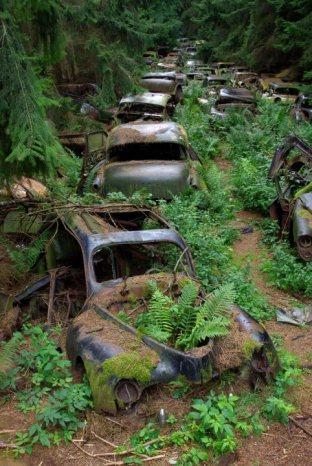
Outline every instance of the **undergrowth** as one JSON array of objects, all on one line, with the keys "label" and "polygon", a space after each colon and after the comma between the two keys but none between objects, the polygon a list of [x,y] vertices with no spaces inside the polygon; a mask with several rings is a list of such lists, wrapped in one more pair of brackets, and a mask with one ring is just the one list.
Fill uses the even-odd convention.
[{"label": "undergrowth", "polygon": [[31,453],[34,445],[38,443],[44,446],[58,445],[63,441],[71,441],[74,433],[84,425],[81,419],[81,413],[92,406],[90,389],[87,382],[79,383],[74,383],[70,368],[71,364],[58,350],[55,342],[52,337],[45,332],[39,326],[25,327],[22,332],[16,332],[11,340],[0,347],[0,391],[3,395],[17,392],[18,408],[25,414],[34,412],[34,420],[28,430],[18,433],[14,442],[16,446],[14,450],[16,455]]},{"label": "undergrowth", "polygon": [[[187,415],[179,419],[174,418],[174,422],[171,422],[172,416],[168,416],[167,424],[171,426],[169,434],[164,435],[157,424],[151,422],[131,437],[130,442],[134,452],[151,456],[159,454],[164,447],[173,446],[178,447],[181,452],[177,464],[181,466],[201,464],[205,461],[213,462],[220,455],[234,451],[241,445],[242,439],[254,435],[259,435],[266,431],[269,420],[288,424],[289,415],[295,411],[295,407],[288,400],[288,390],[297,386],[300,382],[302,372],[298,367],[298,362],[295,357],[283,350],[279,350],[281,367],[273,384],[265,387],[262,391],[248,392],[242,395],[219,393],[215,390],[209,392],[205,399],[193,399],[190,411]],[[118,447],[119,454],[128,447]],[[134,457],[127,457],[127,463],[133,461]],[[135,463],[139,463],[139,459],[136,459]]]}]

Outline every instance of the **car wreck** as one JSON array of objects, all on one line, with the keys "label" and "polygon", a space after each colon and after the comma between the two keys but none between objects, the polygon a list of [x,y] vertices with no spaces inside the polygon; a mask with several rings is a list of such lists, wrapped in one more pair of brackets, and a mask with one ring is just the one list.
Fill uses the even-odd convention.
[{"label": "car wreck", "polygon": [[250,112],[254,113],[256,109],[256,102],[255,95],[250,91],[244,88],[222,88],[217,92],[217,97],[211,109],[211,115],[216,118],[225,119],[229,111],[233,109],[238,110],[246,110]]},{"label": "car wreck", "polygon": [[127,197],[131,196],[134,192],[144,188],[155,199],[171,199],[175,195],[190,187],[199,188],[203,187],[203,182],[198,172],[200,161],[194,152],[189,146],[185,131],[181,126],[173,122],[156,122],[137,120],[136,122],[120,125],[114,128],[108,135],[106,157],[97,167],[97,173],[93,184],[94,188],[104,196],[112,192],[121,192]]},{"label": "car wreck", "polygon": [[312,119],[312,94],[308,93],[300,93],[296,101],[292,110],[292,114],[296,121],[311,121]]},{"label": "car wreck", "polygon": [[312,148],[302,140],[295,136],[289,136],[283,145],[277,149],[272,161],[269,173],[269,178],[275,183],[277,194],[277,198],[270,207],[270,217],[279,221],[281,235],[288,233],[296,246],[299,256],[305,261],[312,261]]},{"label": "car wreck", "polygon": [[130,95],[122,98],[119,104],[116,118],[122,123],[127,123],[139,119],[160,120],[167,120],[173,114],[174,108],[171,102],[171,96],[167,94],[155,93],[142,93],[144,94]]},{"label": "car wreck", "polygon": [[176,81],[177,83],[181,85],[185,85],[186,83],[186,76],[184,73],[176,71],[163,71],[155,70],[155,71],[147,73],[143,76],[143,78],[150,79],[167,79]]},{"label": "car wreck", "polygon": [[[38,204],[28,204],[22,203],[13,210],[11,205],[1,211],[0,235],[20,247],[22,240],[28,244],[44,232],[50,231],[49,240],[34,264],[27,282],[22,278],[22,287],[13,289],[11,283],[3,284],[4,275],[0,276],[0,303],[5,309],[9,299],[13,308],[23,312],[47,315],[50,324],[56,315],[66,315],[66,320],[73,318],[67,332],[66,351],[76,370],[86,373],[89,380],[96,410],[116,414],[119,409],[127,409],[140,399],[144,390],[153,385],[167,383],[182,377],[190,383],[205,383],[227,370],[243,370],[253,385],[259,380],[269,381],[278,368],[278,362],[273,345],[265,329],[244,311],[234,307],[226,311],[232,327],[228,336],[212,339],[203,339],[201,344],[188,351],[183,351],[161,342],[152,336],[138,331],[137,321],[148,312],[148,303],[151,286],[179,300],[184,287],[189,283],[201,301],[205,298],[196,278],[191,254],[183,239],[157,212],[145,207],[138,208],[132,205],[114,204],[103,206],[64,206],[52,214],[44,216]],[[221,357],[227,349],[232,356],[228,358]],[[21,214],[29,220],[21,223]],[[6,260],[7,268],[11,264]]]},{"label": "car wreck", "polygon": [[203,82],[203,87],[206,87],[209,94],[210,95],[215,95],[220,88],[222,88],[228,84],[229,79],[226,75],[218,76],[214,75],[210,75],[206,77],[205,78]]},{"label": "car wreck", "polygon": [[[250,380],[269,380],[274,374],[278,364],[272,343],[266,331],[258,323],[242,310],[236,308],[229,311],[233,324],[240,336],[240,347],[247,341],[251,349],[247,357],[240,351],[241,359],[230,360],[223,366],[218,357],[222,340],[204,340],[201,346],[187,352],[176,349],[152,337],[138,332],[135,322],[147,312],[150,282],[168,295],[179,297],[184,284],[191,281],[201,295],[196,279],[191,255],[183,239],[161,218],[149,210],[119,207],[117,211],[111,208],[105,213],[100,213],[100,225],[94,228],[96,218],[88,221],[86,215],[82,224],[80,214],[77,222],[73,216],[70,221],[66,220],[80,245],[87,265],[86,277],[87,301],[83,311],[73,322],[68,331],[66,346],[68,356],[76,367],[86,371],[91,386],[95,410],[116,414],[119,409],[127,409],[137,402],[148,387],[161,383],[168,383],[182,376],[191,383],[206,383],[224,370],[235,369],[242,365],[249,373]],[[146,229],[143,224],[152,219],[159,224],[158,229]],[[176,254],[171,262],[166,260],[166,250],[169,246]]]},{"label": "car wreck", "polygon": [[281,83],[276,83],[274,82],[269,84],[268,91],[263,93],[262,97],[268,100],[270,100],[276,103],[288,103],[295,102],[299,94],[299,90],[296,86],[292,85],[288,85]]},{"label": "car wreck", "polygon": [[88,97],[97,95],[100,91],[99,86],[94,83],[84,83],[80,84],[70,83],[66,83],[64,84],[58,84],[57,89],[60,94],[65,97],[69,97],[76,101],[80,103],[84,101]]},{"label": "car wreck", "polygon": [[150,73],[143,75],[140,81],[140,86],[146,89],[150,92],[155,93],[169,94],[172,98],[172,102],[175,104],[179,103],[182,99],[183,95],[182,87],[177,78],[175,73]]},{"label": "car wreck", "polygon": [[249,71],[238,71],[234,73],[233,78],[234,86],[244,87],[248,87],[253,86],[258,82],[259,75],[257,73]]}]

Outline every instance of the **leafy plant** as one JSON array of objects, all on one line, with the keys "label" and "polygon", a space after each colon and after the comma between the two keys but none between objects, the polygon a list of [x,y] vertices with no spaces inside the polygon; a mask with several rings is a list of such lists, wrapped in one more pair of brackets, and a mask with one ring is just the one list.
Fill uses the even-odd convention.
[{"label": "leafy plant", "polygon": [[[15,333],[11,342],[5,344],[14,347],[15,355],[11,353],[10,360],[15,369],[14,376],[18,377],[21,373],[27,374],[28,380],[27,387],[18,393],[19,407],[23,413],[35,412],[35,421],[26,432],[17,433],[15,444],[18,446],[16,452],[20,454],[31,452],[34,444],[39,443],[44,446],[49,446],[53,444],[58,444],[62,441],[70,441],[73,435],[83,424],[80,418],[80,413],[92,406],[90,389],[86,381],[78,384],[74,383],[70,370],[70,362],[63,357],[52,338],[39,327],[25,327],[23,333]],[[12,379],[11,388],[15,389]],[[2,390],[7,387],[0,385]]]},{"label": "leafy plant", "polygon": [[189,281],[182,289],[180,298],[175,302],[171,297],[166,295],[160,290],[156,288],[152,294],[147,311],[139,315],[136,325],[141,333],[145,333],[152,336],[160,341],[165,343],[169,341],[178,348],[183,349],[190,349],[211,338],[227,335],[230,322],[228,310],[234,299],[234,294],[232,285],[226,285],[216,290],[207,297],[204,303],[200,305],[196,305],[196,301],[198,294],[198,289],[194,282]]}]

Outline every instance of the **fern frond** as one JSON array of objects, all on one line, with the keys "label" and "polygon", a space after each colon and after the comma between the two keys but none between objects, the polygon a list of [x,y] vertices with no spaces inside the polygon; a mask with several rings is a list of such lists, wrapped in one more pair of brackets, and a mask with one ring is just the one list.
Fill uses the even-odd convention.
[{"label": "fern frond", "polygon": [[0,373],[3,373],[8,370],[12,368],[14,364],[14,360],[16,353],[17,350],[21,342],[20,334],[16,332],[13,336],[9,341],[4,343],[0,349]]},{"label": "fern frond", "polygon": [[171,333],[173,330],[173,324],[171,316],[171,308],[174,304],[174,301],[169,297],[163,294],[160,290],[156,289],[151,298],[149,305],[148,311],[151,315],[152,321],[160,330],[165,331]]},{"label": "fern frond", "polygon": [[228,284],[220,287],[210,294],[203,305],[196,310],[196,321],[189,337],[184,339],[186,350],[196,346],[207,339],[225,335],[227,333],[230,322],[230,318],[227,314],[228,309],[233,303],[235,295],[233,284]]}]

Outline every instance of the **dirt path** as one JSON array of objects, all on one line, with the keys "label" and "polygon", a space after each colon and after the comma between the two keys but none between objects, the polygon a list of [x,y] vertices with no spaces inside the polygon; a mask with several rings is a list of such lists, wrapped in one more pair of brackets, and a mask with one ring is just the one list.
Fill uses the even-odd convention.
[{"label": "dirt path", "polygon": [[273,286],[269,285],[264,273],[261,270],[261,264],[270,256],[266,248],[261,242],[261,233],[253,225],[254,222],[263,218],[260,214],[248,211],[241,211],[236,213],[236,220],[231,224],[241,230],[250,227],[253,229],[250,233],[242,234],[233,246],[233,259],[237,266],[238,265],[246,266],[247,263],[250,268],[251,277],[261,293],[267,297],[269,303],[274,306],[283,308],[287,308],[292,306],[295,300],[293,296],[278,289]]}]

